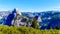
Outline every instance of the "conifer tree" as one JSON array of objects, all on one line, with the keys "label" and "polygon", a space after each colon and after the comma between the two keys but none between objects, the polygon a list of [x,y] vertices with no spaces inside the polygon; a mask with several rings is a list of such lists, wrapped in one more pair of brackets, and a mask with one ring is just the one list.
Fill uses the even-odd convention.
[{"label": "conifer tree", "polygon": [[32,25],[30,26],[36,29],[39,29],[39,24],[38,26],[36,18],[33,18]]}]

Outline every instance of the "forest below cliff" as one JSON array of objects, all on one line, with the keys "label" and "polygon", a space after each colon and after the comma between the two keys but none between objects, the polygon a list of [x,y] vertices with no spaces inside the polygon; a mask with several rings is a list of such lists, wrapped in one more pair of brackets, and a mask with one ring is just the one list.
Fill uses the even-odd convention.
[{"label": "forest below cliff", "polygon": [[52,29],[46,30],[48,29],[42,30],[35,29],[31,27],[22,26],[16,27],[18,26],[10,26],[4,25],[0,25],[0,34],[60,34],[60,30]]}]

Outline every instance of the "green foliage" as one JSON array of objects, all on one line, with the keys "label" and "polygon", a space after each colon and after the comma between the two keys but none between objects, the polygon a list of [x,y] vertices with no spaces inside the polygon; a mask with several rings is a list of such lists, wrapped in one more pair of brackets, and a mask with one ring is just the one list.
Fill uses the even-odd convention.
[{"label": "green foliage", "polygon": [[54,30],[55,29],[60,29],[60,26],[55,26]]},{"label": "green foliage", "polygon": [[42,30],[35,29],[31,27],[22,26],[16,27],[18,26],[10,26],[4,25],[0,25],[0,34],[60,34],[60,30],[53,29],[47,30],[48,29]]},{"label": "green foliage", "polygon": [[34,17],[32,23],[31,27],[36,28],[34,29],[39,29],[39,24],[38,26],[37,21]]},{"label": "green foliage", "polygon": [[0,25],[0,34],[36,34],[40,33],[40,30],[35,29],[31,27],[22,26],[16,27],[18,26],[10,26],[4,25]]}]

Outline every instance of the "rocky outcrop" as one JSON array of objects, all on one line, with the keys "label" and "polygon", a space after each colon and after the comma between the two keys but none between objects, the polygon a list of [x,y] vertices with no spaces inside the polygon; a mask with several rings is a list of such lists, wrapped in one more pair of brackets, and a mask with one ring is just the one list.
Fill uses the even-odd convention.
[{"label": "rocky outcrop", "polygon": [[31,26],[32,22],[28,20],[30,20],[30,19],[24,16],[22,16],[22,14],[17,11],[19,10],[16,10],[16,13],[13,20],[12,21],[12,25],[17,26]]}]

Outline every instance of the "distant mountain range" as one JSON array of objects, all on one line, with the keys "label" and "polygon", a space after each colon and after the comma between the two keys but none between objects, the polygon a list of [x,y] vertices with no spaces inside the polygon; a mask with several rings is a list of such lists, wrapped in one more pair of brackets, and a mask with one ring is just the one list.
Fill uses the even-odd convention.
[{"label": "distant mountain range", "polygon": [[[48,11],[44,12],[40,12],[32,13],[27,12],[25,13],[21,13],[25,16],[29,16],[30,13],[32,15],[35,16],[38,20],[39,16],[41,17],[39,24],[41,29],[46,29],[44,28],[49,29],[50,27],[54,28],[56,26],[60,26],[60,12],[58,11]],[[36,17],[37,15],[38,17]]]}]

